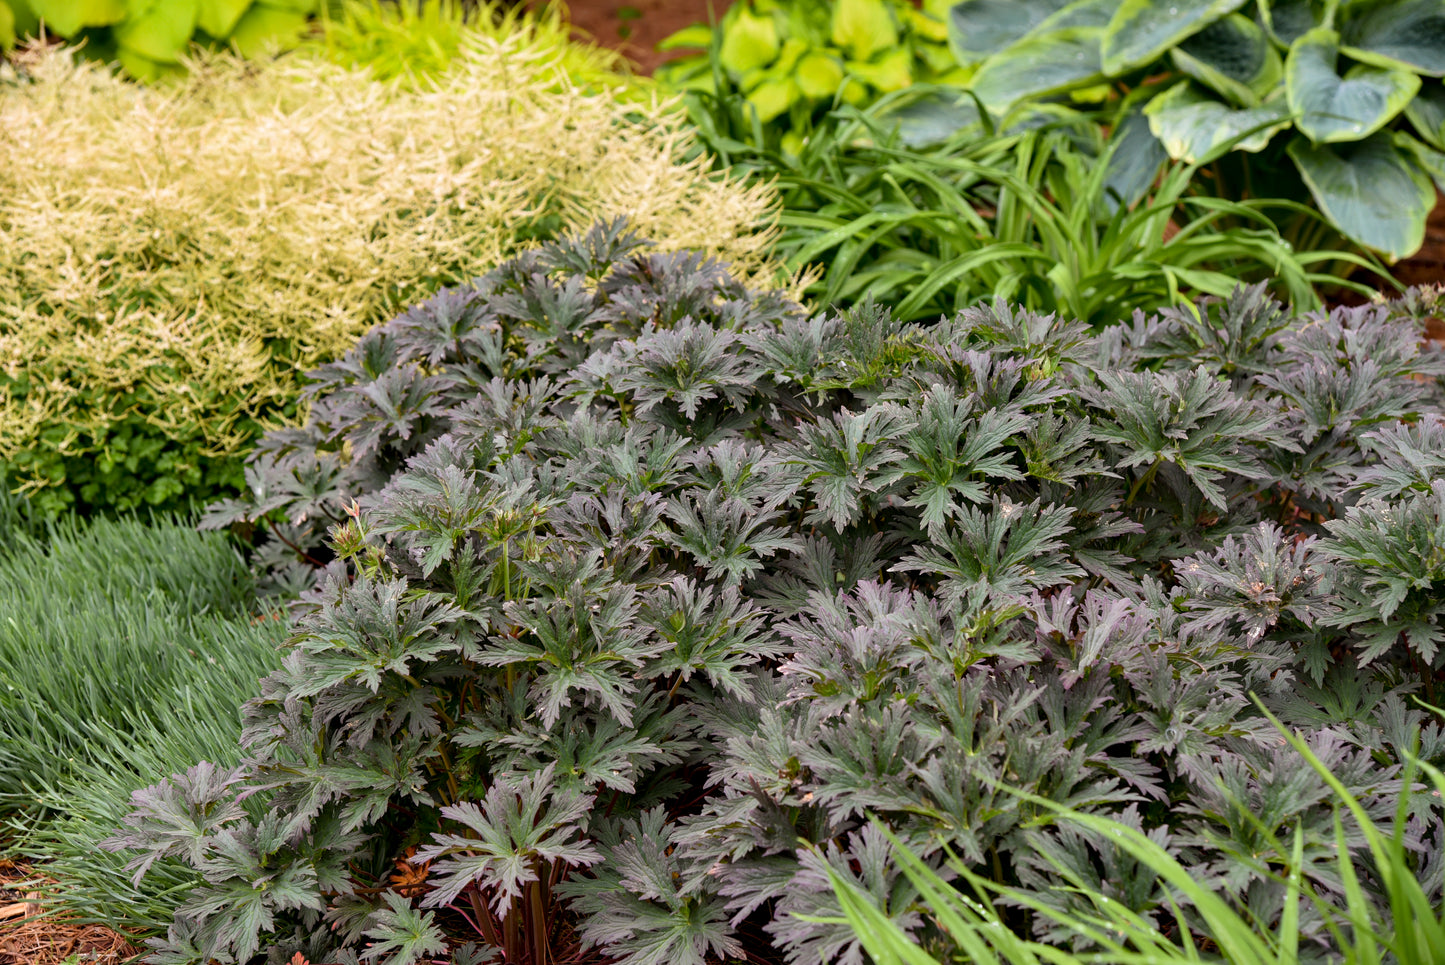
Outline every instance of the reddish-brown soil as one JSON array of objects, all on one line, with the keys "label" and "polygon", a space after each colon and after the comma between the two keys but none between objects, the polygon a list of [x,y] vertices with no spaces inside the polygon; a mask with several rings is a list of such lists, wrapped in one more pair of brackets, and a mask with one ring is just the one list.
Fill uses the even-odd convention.
[{"label": "reddish-brown soil", "polygon": [[[731,0],[572,0],[567,4],[570,17],[579,34],[623,53],[644,73],[650,74],[659,64],[677,55],[658,52],[654,45],[675,32],[695,23],[707,23],[721,17]],[[530,6],[540,5],[538,0],[528,0]]]},{"label": "reddish-brown soil", "polygon": [[40,897],[37,892],[26,890],[26,884],[32,877],[29,867],[0,858],[0,965],[58,965],[68,959],[103,965],[116,965],[136,955],[138,951],[124,937],[109,929],[94,925],[79,925],[58,917],[37,917],[42,909],[34,902]]}]

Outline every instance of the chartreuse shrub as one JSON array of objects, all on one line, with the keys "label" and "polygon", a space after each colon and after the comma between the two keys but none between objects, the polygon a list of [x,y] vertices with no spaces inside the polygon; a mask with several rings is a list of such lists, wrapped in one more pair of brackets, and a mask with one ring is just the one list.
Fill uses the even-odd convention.
[{"label": "chartreuse shrub", "polygon": [[0,49],[6,49],[25,37],[59,36],[73,43],[89,57],[104,61],[118,61],[128,74],[144,81],[178,73],[193,44],[228,46],[246,56],[297,43],[322,5],[322,0],[0,0]]},{"label": "chartreuse shrub", "polygon": [[444,78],[421,92],[306,56],[255,65],[220,56],[198,61],[182,84],[164,90],[138,87],[64,52],[48,54],[8,82],[0,111],[6,135],[0,142],[0,462],[45,512],[182,506],[236,491],[242,481],[240,457],[269,423],[301,420],[300,373],[338,355],[364,331],[439,287],[467,280],[516,251],[571,224],[625,213],[667,248],[697,247],[759,271],[768,242],[766,189],[743,189],[682,160],[690,142],[678,119],[661,105],[629,103],[607,90],[578,90],[566,72],[574,59],[552,34],[522,26],[510,33],[474,32]]},{"label": "chartreuse shrub", "polygon": [[[753,292],[700,255],[647,254],[615,225],[530,252],[379,327],[318,374],[308,423],[267,436],[249,469],[250,494],[212,510],[209,525],[266,526],[273,539],[260,562],[281,584],[304,586],[307,567],[324,567],[283,663],[244,710],[243,757],[236,767],[200,764],[136,795],[124,829],[109,841],[144,883],[154,862],[189,865],[196,880],[153,953],[162,962],[478,960],[480,947],[533,963],[571,956],[575,940],[624,965],[706,962],[753,951],[799,963],[864,960],[832,885],[841,876],[922,946],[946,952],[950,937],[925,910],[895,840],[936,871],[951,852],[979,879],[1019,890],[1058,915],[1090,914],[1097,894],[1171,935],[1208,919],[1110,834],[1054,817],[1059,807],[1132,825],[1237,913],[1296,925],[1302,944],[1325,955],[1339,943],[1331,914],[1382,915],[1392,893],[1367,862],[1361,826],[1336,821],[1341,791],[1376,823],[1395,813],[1407,750],[1437,767],[1445,758],[1445,731],[1412,698],[1440,684],[1445,485],[1437,471],[1444,364],[1419,338],[1433,296],[1293,318],[1256,288],[1091,334],[1081,323],[997,305],[923,325],[899,323],[880,305],[812,318],[778,295]],[[1439,893],[1440,801],[1415,797],[1403,849],[1428,895]],[[1009,924],[1035,942],[1091,950],[1045,911],[1019,907]],[[1281,739],[1267,712],[1298,733],[1332,781]],[[1276,841],[1291,841],[1291,875],[1262,860]],[[1341,846],[1359,868],[1356,892],[1339,889]],[[1290,879],[1316,890],[1321,905],[1290,904]]]},{"label": "chartreuse shrub", "polygon": [[[1162,148],[1176,160],[1221,162],[1210,190],[1222,196],[1310,198],[1335,230],[1356,244],[1398,259],[1419,250],[1438,186],[1445,184],[1445,6],[1436,0],[1135,0],[1119,3],[1096,0],[959,0],[947,11],[950,44],[970,76],[966,91],[989,112],[1002,113],[1022,103],[1063,96],[1100,102],[1120,123],[1132,116],[1142,121],[1130,146],[1144,153]],[[1295,223],[1296,241],[1319,235],[1315,228]]]},{"label": "chartreuse shrub", "polygon": [[704,48],[704,51],[664,64],[656,74],[665,85],[720,96],[731,90],[741,94],[767,135],[761,141],[795,155],[819,116],[837,101],[860,106],[917,82],[949,82],[965,78],[949,50],[945,15],[949,4],[932,0],[919,7],[904,0],[746,0],[730,5],[717,25],[696,24],[668,37],[659,46],[663,49]]}]

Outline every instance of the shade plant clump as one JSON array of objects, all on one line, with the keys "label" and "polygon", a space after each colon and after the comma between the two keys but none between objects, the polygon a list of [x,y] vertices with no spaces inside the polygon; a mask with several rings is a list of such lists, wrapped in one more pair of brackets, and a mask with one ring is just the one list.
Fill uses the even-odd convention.
[{"label": "shade plant clump", "polygon": [[242,456],[269,424],[300,422],[303,373],[340,354],[362,333],[439,288],[466,281],[541,238],[609,216],[631,217],[666,249],[696,247],[737,263],[741,272],[766,272],[771,197],[764,187],[743,188],[686,159],[692,140],[678,116],[651,98],[643,102],[569,73],[581,63],[560,32],[518,17],[507,30],[469,32],[444,73],[425,87],[377,80],[366,67],[330,64],[322,48],[260,64],[219,55],[194,61],[184,81],[164,89],[138,86],[63,49],[29,57],[19,72],[0,65],[0,293],[0,465],[43,513],[185,507],[238,491]]},{"label": "shade plant clump", "polygon": [[[697,255],[648,253],[616,223],[532,251],[406,311],[317,373],[307,425],[267,435],[248,469],[249,494],[212,508],[207,525],[262,528],[271,536],[256,560],[277,587],[305,594],[293,646],[244,711],[244,756],[234,769],[201,763],[137,794],[125,825],[110,841],[142,882],[157,860],[192,867],[196,884],[152,949],[155,962],[339,961],[553,961],[589,947],[624,965],[708,962],[769,945],[788,962],[864,961],[833,886],[840,877],[925,949],[949,947],[895,848],[954,880],[948,853],[980,879],[1023,890],[1062,914],[1088,912],[1087,888],[1165,930],[1208,925],[1108,834],[1045,820],[1058,805],[1135,827],[1241,914],[1278,920],[1288,889],[1262,855],[1280,837],[1298,841],[1290,874],[1335,897],[1337,844],[1357,853],[1363,901],[1388,902],[1357,830],[1336,828],[1331,785],[1280,738],[1267,713],[1292,728],[1368,816],[1393,814],[1406,751],[1439,766],[1445,733],[1413,697],[1438,695],[1445,656],[1438,590],[1445,502],[1440,466],[1442,357],[1419,340],[1439,293],[1419,290],[1398,302],[1294,318],[1257,288],[1093,333],[1078,322],[994,304],[925,324],[898,322],[881,305],[813,316]],[[1416,795],[1405,861],[1439,892],[1440,802]],[[1039,942],[1068,947],[1080,938],[1022,905],[1008,923]],[[1322,954],[1336,941],[1322,908],[1299,909],[1299,939]]]}]

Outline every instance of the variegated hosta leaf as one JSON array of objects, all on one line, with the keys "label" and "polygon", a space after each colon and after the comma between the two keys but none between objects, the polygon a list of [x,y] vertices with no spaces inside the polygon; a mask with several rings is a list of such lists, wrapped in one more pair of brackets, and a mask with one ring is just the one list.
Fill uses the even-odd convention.
[{"label": "variegated hosta leaf", "polygon": [[1324,25],[1328,6],[1327,0],[1273,0],[1259,4],[1262,26],[1276,44],[1287,49],[1301,36],[1316,27]]},{"label": "variegated hosta leaf", "polygon": [[1445,0],[1395,0],[1395,2],[1360,4],[1351,9],[1354,16],[1347,16],[1341,27],[1344,52],[1355,59],[1387,67],[1402,67],[1431,76],[1445,76]]},{"label": "variegated hosta leaf", "polygon": [[1317,204],[1341,232],[1354,241],[1394,259],[1410,256],[1423,244],[1426,220],[1435,202],[1435,190],[1428,177],[1395,147],[1389,134],[1380,132],[1363,141],[1339,145],[1312,145],[1302,137],[1295,140],[1288,149]]},{"label": "variegated hosta leaf", "polygon": [[1220,18],[1237,10],[1244,5],[1245,0],[1124,0],[1113,15],[1104,37],[1102,51],[1104,72],[1112,77],[1146,65],[1185,39]]},{"label": "variegated hosta leaf", "polygon": [[1418,134],[1425,140],[1440,149],[1445,150],[1445,82],[1431,80],[1424,83],[1420,91],[1406,108],[1405,113]]},{"label": "variegated hosta leaf", "polygon": [[965,65],[975,63],[1003,50],[1030,33],[1046,19],[1066,7],[1077,5],[1064,0],[962,0],[952,6],[948,15],[949,44],[958,60]]},{"label": "variegated hosta leaf", "polygon": [[1421,85],[1419,77],[1408,70],[1390,69],[1361,64],[1350,68],[1342,78],[1337,71],[1339,56],[1339,35],[1333,30],[1318,28],[1297,39],[1286,61],[1286,87],[1290,106],[1298,129],[1316,143],[1362,140],[1396,117],[1415,96]]},{"label": "variegated hosta leaf", "polygon": [[1170,52],[1173,61],[1180,70],[1241,106],[1257,106],[1261,99],[1276,86],[1282,75],[1282,61],[1261,27],[1252,20],[1240,14],[1233,14],[1211,24]]},{"label": "variegated hosta leaf", "polygon": [[1235,109],[1211,96],[1189,82],[1183,82],[1155,97],[1144,109],[1150,128],[1172,158],[1190,163],[1200,163],[1228,150],[1261,151],[1276,133],[1288,126],[1288,112],[1282,103],[1275,102],[1248,109]]}]

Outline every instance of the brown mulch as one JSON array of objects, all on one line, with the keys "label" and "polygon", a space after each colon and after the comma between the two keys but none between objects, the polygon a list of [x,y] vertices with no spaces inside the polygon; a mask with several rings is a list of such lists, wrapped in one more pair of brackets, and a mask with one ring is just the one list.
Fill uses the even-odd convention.
[{"label": "brown mulch", "polygon": [[[720,18],[730,4],[730,0],[569,0],[566,4],[568,16],[579,36],[623,53],[641,73],[650,74],[662,63],[683,53],[661,53],[654,48],[656,44],[677,31],[696,23],[707,23]],[[540,7],[545,0],[527,0],[529,7]]]},{"label": "brown mulch", "polygon": [[75,924],[60,916],[38,917],[43,909],[36,902],[40,896],[37,892],[23,889],[22,883],[34,883],[35,878],[29,866],[6,859],[0,859],[0,965],[59,965],[69,959],[96,965],[118,965],[138,954],[138,950],[121,935],[103,926]]}]

